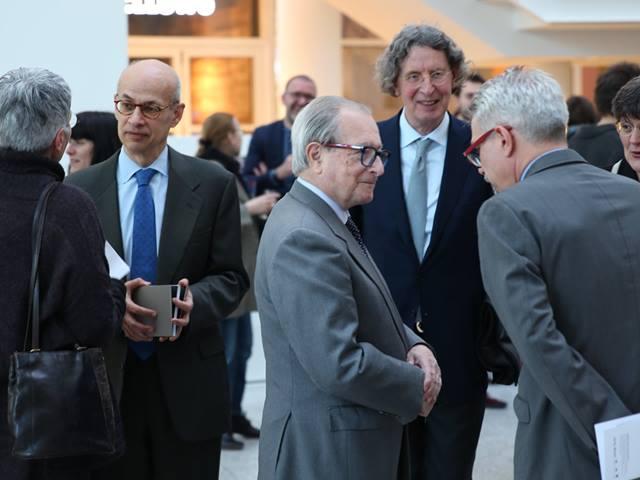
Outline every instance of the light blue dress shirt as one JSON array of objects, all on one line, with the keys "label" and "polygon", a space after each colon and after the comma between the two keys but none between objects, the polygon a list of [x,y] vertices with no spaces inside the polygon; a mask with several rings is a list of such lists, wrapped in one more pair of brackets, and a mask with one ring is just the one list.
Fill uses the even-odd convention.
[{"label": "light blue dress shirt", "polygon": [[[123,147],[120,152],[116,174],[118,193],[120,224],[122,235],[125,262],[131,266],[134,204],[138,186],[134,174],[142,168],[128,156]],[[156,246],[159,251],[160,237],[168,184],[168,147],[165,147],[158,157],[148,168],[152,168],[158,171],[151,179],[150,186],[154,202],[156,235]]]},{"label": "light blue dress shirt", "polygon": [[423,250],[423,257],[429,245],[440,191],[448,140],[448,133],[450,121],[449,114],[445,114],[440,124],[431,132],[423,136],[411,126],[406,118],[404,108],[399,121],[400,130],[401,168],[404,194],[406,204],[410,176],[415,165],[417,145],[420,139],[429,138],[433,142],[427,151],[426,165],[427,171],[427,217],[425,227],[425,244]]}]

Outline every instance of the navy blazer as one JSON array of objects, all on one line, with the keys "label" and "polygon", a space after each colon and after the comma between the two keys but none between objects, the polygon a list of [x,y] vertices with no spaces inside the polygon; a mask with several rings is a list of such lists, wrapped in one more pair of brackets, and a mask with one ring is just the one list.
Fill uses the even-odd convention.
[{"label": "navy blazer", "polygon": [[[263,194],[267,189],[278,191],[283,195],[290,190],[294,177],[281,181],[273,176],[272,171],[283,163],[285,158],[284,151],[285,125],[282,119],[267,125],[259,127],[254,131],[244,163],[242,174],[251,196]],[[254,176],[254,170],[260,163],[264,163],[269,171],[265,175]]]},{"label": "navy blazer", "polygon": [[[463,156],[463,152],[470,142],[470,128],[468,124],[451,117],[443,175],[430,243],[424,258],[420,262],[413,244],[402,181],[400,149],[399,114],[378,124],[383,145],[392,152],[384,175],[378,180],[373,201],[356,212],[366,244],[389,286],[404,322],[420,335],[433,347],[442,371],[443,384],[439,401],[452,404],[469,402],[486,389],[486,375],[477,358],[476,334],[480,311],[485,294],[481,279],[477,241],[476,217],[481,204],[493,194],[490,187]],[[416,317],[420,306],[422,334],[416,330]]]}]

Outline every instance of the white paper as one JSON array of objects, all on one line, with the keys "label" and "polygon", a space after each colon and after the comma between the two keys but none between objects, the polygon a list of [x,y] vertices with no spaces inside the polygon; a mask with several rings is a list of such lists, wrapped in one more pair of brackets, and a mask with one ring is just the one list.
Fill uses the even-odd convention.
[{"label": "white paper", "polygon": [[601,475],[602,480],[630,480],[640,477],[640,430],[640,413],[596,424],[595,428]]},{"label": "white paper", "polygon": [[110,242],[105,241],[105,255],[108,262],[109,270],[109,274],[111,278],[119,280],[124,278],[129,274],[130,270],[129,266],[125,262],[118,254],[109,243]]}]

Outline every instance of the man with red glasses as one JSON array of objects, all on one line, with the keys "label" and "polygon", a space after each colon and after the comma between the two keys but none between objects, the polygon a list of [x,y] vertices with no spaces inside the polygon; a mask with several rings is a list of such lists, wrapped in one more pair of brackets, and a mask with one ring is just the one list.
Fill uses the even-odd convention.
[{"label": "man with red glasses", "polygon": [[453,87],[461,84],[468,74],[464,53],[444,32],[427,25],[409,25],[397,34],[378,62],[377,71],[382,90],[403,100],[403,108],[397,115],[378,124],[383,145],[391,152],[385,175],[378,182],[374,200],[362,209],[361,224],[366,244],[385,278],[405,324],[433,347],[442,370],[443,384],[441,395],[428,419],[415,421],[410,428],[413,479],[418,480],[470,480],[484,412],[487,375],[477,356],[478,332],[485,293],[482,286],[477,249],[476,216],[481,204],[492,194],[490,187],[477,176],[462,154],[470,141],[470,127],[447,112]]},{"label": "man with red glasses", "polygon": [[544,72],[516,67],[487,82],[474,99],[472,127],[474,141],[467,154],[498,193],[483,205],[478,216],[479,245],[483,280],[488,294],[523,363],[514,408],[519,421],[514,455],[515,479],[600,478],[594,424],[640,411],[640,390],[635,369],[640,363],[640,190],[635,182],[609,173],[587,163],[577,152],[568,149],[565,137],[568,115],[560,85]]}]

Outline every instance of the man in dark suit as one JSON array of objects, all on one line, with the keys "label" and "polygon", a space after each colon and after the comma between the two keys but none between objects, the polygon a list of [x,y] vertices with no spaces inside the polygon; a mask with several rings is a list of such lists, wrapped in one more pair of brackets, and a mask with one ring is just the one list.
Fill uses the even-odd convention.
[{"label": "man in dark suit", "polygon": [[484,292],[481,280],[477,248],[476,217],[480,205],[492,194],[489,185],[479,179],[462,154],[469,143],[470,127],[446,112],[452,90],[467,75],[464,54],[446,34],[436,28],[424,25],[409,25],[397,35],[378,62],[378,75],[383,91],[402,98],[404,106],[398,115],[379,124],[383,145],[392,152],[385,174],[378,182],[374,200],[361,208],[361,224],[366,244],[388,283],[404,322],[433,347],[442,371],[443,387],[439,398],[430,416],[424,421],[415,421],[410,430],[413,479],[471,480],[476,447],[483,418],[487,377],[476,355],[476,335]]},{"label": "man in dark suit", "polygon": [[285,118],[258,128],[254,131],[246,158],[244,163],[243,174],[252,196],[260,195],[267,190],[274,190],[283,195],[288,192],[294,181],[291,162],[291,128],[296,117],[305,106],[316,97],[316,86],[313,80],[305,75],[297,75],[288,80],[281,99],[286,111]]},{"label": "man in dark suit", "polygon": [[560,85],[543,71],[515,67],[485,84],[474,101],[472,128],[475,141],[466,153],[498,193],[483,205],[477,218],[482,275],[489,296],[523,362],[514,409],[518,419],[514,458],[514,478],[518,480],[600,478],[594,424],[640,412],[640,391],[636,367],[640,362],[640,310],[637,305],[640,294],[640,193],[637,182],[589,165],[578,153],[568,148],[565,137],[568,113]]},{"label": "man in dark suit", "polygon": [[[122,325],[123,335],[114,340],[108,353],[115,388],[122,391],[121,404],[127,447],[124,457],[101,475],[105,478],[162,480],[180,478],[209,479],[218,477],[221,434],[228,430],[229,408],[226,368],[219,322],[234,310],[247,289],[248,279],[241,261],[238,200],[234,177],[212,163],[182,155],[167,146],[166,141],[170,129],[180,121],[185,106],[179,100],[179,79],[172,68],[154,59],[131,64],[121,75],[115,100],[118,129],[123,148],[107,161],[71,176],[68,181],[87,191],[96,204],[106,238],[131,267],[130,279],[127,283],[127,309]],[[189,288],[185,301],[173,300],[185,315],[172,320],[178,327],[176,336],[153,342],[151,326],[141,322],[140,317],[152,316],[152,312],[134,303],[131,296],[135,289],[150,283],[179,284]]]}]

